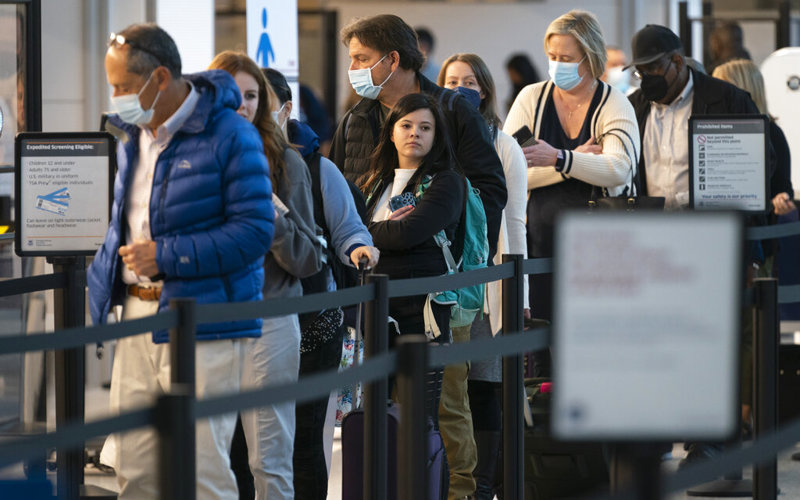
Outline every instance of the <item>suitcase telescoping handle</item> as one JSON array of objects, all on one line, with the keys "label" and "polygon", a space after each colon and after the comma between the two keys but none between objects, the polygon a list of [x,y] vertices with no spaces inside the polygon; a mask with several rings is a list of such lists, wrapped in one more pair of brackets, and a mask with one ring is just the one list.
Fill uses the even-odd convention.
[{"label": "suitcase telescoping handle", "polygon": [[[358,358],[362,337],[361,327],[362,323],[363,303],[359,301],[357,308],[355,331],[355,337],[353,353],[353,362],[354,366],[358,364]],[[367,265],[369,261],[368,257],[362,256],[359,260],[357,267],[359,274],[359,285],[362,286],[366,284]],[[356,404],[364,399],[358,398],[358,382],[356,382],[352,391],[352,402],[351,409],[354,410],[358,408],[361,408],[362,404]]]}]

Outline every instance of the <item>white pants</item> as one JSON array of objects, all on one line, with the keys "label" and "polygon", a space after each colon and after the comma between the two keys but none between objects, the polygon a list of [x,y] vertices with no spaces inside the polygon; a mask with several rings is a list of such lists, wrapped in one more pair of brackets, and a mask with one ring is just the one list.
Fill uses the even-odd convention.
[{"label": "white pants", "polygon": [[[291,401],[273,406],[259,408],[242,412],[241,418],[248,449],[248,458],[255,485],[256,500],[293,499],[293,449],[295,430],[295,402]],[[244,390],[294,382],[298,379],[299,363],[300,329],[297,315],[264,319],[261,338],[246,339],[244,346],[244,359],[241,385]]]},{"label": "white pants", "polygon": [[[151,333],[120,339],[117,344],[112,373],[110,404],[113,414],[156,404],[157,397],[168,392],[170,385],[170,365],[169,344],[153,344]],[[209,419],[198,419],[196,423],[196,462],[197,496],[199,500],[213,499],[238,500],[237,486],[230,467],[229,452],[236,421],[236,413],[215,416]],[[114,435],[116,447],[113,463],[120,488],[119,499],[160,499],[159,475],[162,471],[158,463],[158,434],[152,426]],[[242,361],[242,339],[202,341],[196,344],[196,398],[239,392]],[[157,313],[158,301],[143,301],[135,297],[127,297],[124,307],[123,318],[127,320],[151,315]]]}]

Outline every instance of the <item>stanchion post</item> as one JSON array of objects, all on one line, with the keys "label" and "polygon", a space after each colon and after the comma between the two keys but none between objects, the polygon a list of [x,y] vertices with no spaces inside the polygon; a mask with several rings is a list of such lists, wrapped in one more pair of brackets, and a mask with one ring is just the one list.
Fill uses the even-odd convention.
[{"label": "stanchion post", "polygon": [[397,339],[398,369],[397,374],[398,394],[401,402],[401,418],[398,433],[398,479],[398,500],[415,500],[420,497],[420,492],[426,491],[427,478],[426,457],[427,451],[425,407],[425,377],[427,369],[427,355],[428,341],[424,335],[402,335]]},{"label": "stanchion post", "polygon": [[177,499],[196,500],[196,456],[195,383],[195,351],[196,329],[195,303],[193,299],[170,299],[170,309],[178,311],[178,326],[170,331],[170,369],[171,385],[169,394],[159,398],[157,405],[157,421],[156,426],[159,432],[160,445],[159,468],[160,473],[161,499]]},{"label": "stanchion post", "polygon": [[[366,385],[364,392],[364,429],[363,498],[382,500],[387,499],[388,463],[387,419],[388,379],[382,378]],[[365,304],[365,359],[377,356],[388,351],[388,275],[368,275],[367,282],[375,285],[375,298]]]},{"label": "stanchion post", "polygon": [[[775,431],[777,427],[779,334],[778,301],[778,289],[777,280],[772,278],[754,280],[756,303],[754,322],[754,374],[754,435],[756,439]],[[753,500],[774,500],[777,496],[777,457],[754,467],[753,473]]]},{"label": "stanchion post", "polygon": [[[503,358],[503,486],[505,498],[524,498],[524,450],[523,399],[524,391],[522,354]],[[502,311],[503,319],[502,325],[503,336],[523,331],[523,279],[525,279],[522,268],[523,259],[522,255],[503,255],[503,263],[513,262],[515,270],[513,276],[504,280],[502,286],[503,302]]]},{"label": "stanchion post", "polygon": [[[85,402],[85,349],[81,347],[59,350],[55,352],[55,367],[56,419],[57,427],[67,423],[83,423]],[[85,326],[85,289],[86,285],[85,266],[85,256],[69,256],[67,257],[51,257],[47,260],[53,264],[55,273],[66,273],[66,284],[64,289],[54,289],[54,322],[55,330]],[[80,497],[80,487],[84,481],[84,468],[85,464],[84,445],[81,443],[72,448],[57,450],[57,490],[59,499],[76,500]]]}]

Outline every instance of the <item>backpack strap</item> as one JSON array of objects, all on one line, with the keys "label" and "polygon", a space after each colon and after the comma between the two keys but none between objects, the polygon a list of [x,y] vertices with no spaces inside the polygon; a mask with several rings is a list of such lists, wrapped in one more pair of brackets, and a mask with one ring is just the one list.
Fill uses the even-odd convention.
[{"label": "backpack strap", "polygon": [[322,197],[321,184],[321,174],[320,170],[321,154],[316,150],[312,155],[310,159],[306,162],[308,167],[311,179],[311,187],[314,212],[314,218],[316,223],[323,231],[326,237],[329,233],[326,222],[324,212],[324,205]]}]

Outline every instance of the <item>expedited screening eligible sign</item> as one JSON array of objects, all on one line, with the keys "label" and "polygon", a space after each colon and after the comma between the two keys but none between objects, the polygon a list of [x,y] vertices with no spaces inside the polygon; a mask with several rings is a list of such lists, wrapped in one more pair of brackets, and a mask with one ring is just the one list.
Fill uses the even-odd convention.
[{"label": "expedited screening eligible sign", "polygon": [[15,146],[15,171],[16,253],[21,256],[64,255],[91,255],[102,245],[110,219],[111,193],[113,173],[114,140],[109,134],[92,132],[82,133],[30,133],[18,134]]},{"label": "expedited screening eligible sign", "polygon": [[690,201],[693,208],[699,210],[733,209],[753,213],[763,213],[769,209],[768,182],[768,117],[761,115],[707,116],[690,117],[689,159],[690,165]]}]

